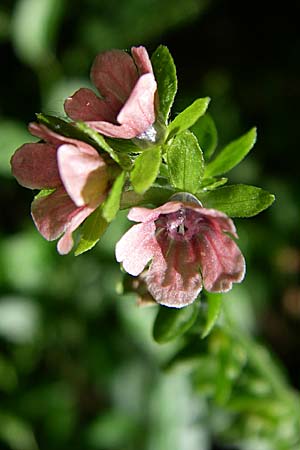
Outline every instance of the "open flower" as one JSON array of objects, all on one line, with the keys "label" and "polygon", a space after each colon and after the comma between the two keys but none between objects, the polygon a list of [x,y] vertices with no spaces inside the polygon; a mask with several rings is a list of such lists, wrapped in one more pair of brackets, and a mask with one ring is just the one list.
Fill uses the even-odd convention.
[{"label": "open flower", "polygon": [[96,57],[91,70],[91,79],[103,98],[98,97],[91,89],[83,88],[79,89],[73,96],[68,98],[65,103],[65,111],[71,119],[84,121],[97,131],[109,137],[131,139],[143,135],[150,140],[155,140],[155,131],[152,126],[155,121],[155,95],[157,87],[150,60],[146,49],[141,46],[131,48],[132,56],[122,50],[113,50],[102,53]]},{"label": "open flower", "polygon": [[13,174],[21,185],[33,189],[54,190],[49,194],[37,196],[34,200],[31,207],[32,216],[36,226],[41,234],[48,240],[54,240],[63,235],[60,239],[57,247],[60,254],[67,254],[72,248],[73,244],[72,233],[104,200],[106,196],[108,177],[106,164],[95,149],[83,142],[56,134],[43,125],[33,123],[28,126],[31,133],[43,139],[46,143],[35,143],[25,144],[16,151],[11,160]]},{"label": "open flower", "polygon": [[128,216],[129,219],[140,223],[129,229],[116,245],[116,257],[118,262],[122,262],[125,270],[130,274],[136,276],[142,273],[147,264],[151,261],[149,268],[144,278],[150,293],[157,302],[167,306],[180,308],[193,302],[196,298],[204,285],[205,289],[211,292],[225,292],[231,289],[232,283],[242,281],[245,273],[245,262],[243,256],[236,244],[227,233],[237,238],[236,230],[232,221],[223,213],[213,209],[207,209],[194,202],[170,201],[162,206],[152,210],[147,208],[137,207],[131,209]]}]

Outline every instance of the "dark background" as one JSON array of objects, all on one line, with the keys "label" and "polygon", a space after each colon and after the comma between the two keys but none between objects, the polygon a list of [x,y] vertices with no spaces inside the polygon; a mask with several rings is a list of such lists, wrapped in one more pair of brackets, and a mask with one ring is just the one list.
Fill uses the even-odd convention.
[{"label": "dark background", "polygon": [[[160,43],[167,45],[176,63],[179,89],[173,111],[175,115],[197,97],[211,96],[210,110],[219,131],[219,148],[255,125],[258,129],[257,145],[245,161],[230,173],[230,181],[257,185],[274,193],[278,199],[271,209],[252,219],[236,221],[240,237],[240,245],[246,257],[248,270],[245,282],[228,294],[226,301],[232,301],[242,324],[252,336],[264,342],[283,366],[291,386],[299,389],[300,359],[298,348],[300,333],[299,163],[298,150],[300,132],[298,107],[300,99],[300,62],[299,7],[293,2],[284,3],[190,0],[182,1],[131,0],[126,2],[89,0],[83,1],[22,0],[17,2],[2,1],[0,8],[0,149],[1,249],[0,264],[0,448],[16,450],[57,449],[120,449],[190,450],[197,449],[192,439],[181,447],[176,439],[178,427],[187,421],[194,398],[184,380],[175,377],[165,380],[159,367],[172,351],[172,346],[162,348],[150,339],[154,311],[136,309],[134,298],[122,298],[116,294],[115,285],[121,279],[113,255],[113,247],[126,225],[124,214],[91,253],[78,258],[57,256],[54,244],[47,243],[38,234],[30,220],[29,212],[32,193],[19,186],[9,173],[9,159],[15,149],[30,139],[25,126],[40,111],[62,115],[62,101],[79,86],[88,85],[88,72],[95,54],[109,48],[129,48],[133,45],[145,45],[151,54]],[[214,432],[213,420],[202,417],[203,403],[198,428],[204,450],[216,442],[214,449],[221,449],[222,441]],[[185,400],[174,398],[178,388]],[[177,420],[178,410],[187,419]],[[38,22],[44,24],[36,31]]]}]

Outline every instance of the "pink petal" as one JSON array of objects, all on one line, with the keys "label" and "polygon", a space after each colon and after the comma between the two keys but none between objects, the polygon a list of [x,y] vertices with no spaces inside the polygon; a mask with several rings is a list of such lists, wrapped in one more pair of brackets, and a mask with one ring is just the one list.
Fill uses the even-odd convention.
[{"label": "pink petal", "polygon": [[198,211],[204,216],[213,220],[213,222],[219,226],[222,231],[228,232],[236,238],[238,238],[235,226],[233,222],[227,215],[222,212],[218,211],[214,209],[208,209],[200,207],[193,208],[193,209]]},{"label": "pink petal", "polygon": [[38,198],[33,201],[31,210],[33,219],[37,228],[44,238],[50,241],[55,240],[65,232],[66,232],[66,237],[59,245],[59,249],[60,253],[64,254],[71,250],[73,243],[71,234],[94,209],[93,208],[83,207],[78,208],[70,198],[64,189],[60,188],[50,195]]},{"label": "pink petal", "polygon": [[78,209],[75,215],[71,219],[67,226],[66,226],[64,235],[62,236],[58,242],[57,247],[58,252],[63,255],[68,254],[71,250],[74,244],[72,234],[81,224],[94,210],[95,208],[86,207],[82,209]]},{"label": "pink petal", "polygon": [[91,71],[91,79],[93,83],[97,88],[103,97],[108,98],[113,98],[119,101],[120,106],[125,103],[138,79],[138,73],[132,57],[124,51],[118,50],[114,50],[102,53],[97,56],[93,64]]},{"label": "pink petal", "polygon": [[64,106],[67,115],[74,120],[91,121],[102,121],[115,122],[118,112],[122,105],[120,105],[118,101],[117,104],[109,100],[105,101],[100,99],[91,89],[81,88],[72,96],[66,99]]},{"label": "pink petal", "polygon": [[125,271],[134,276],[139,275],[143,270],[152,257],[155,251],[155,249],[158,245],[154,237],[155,233],[155,224],[151,222],[144,224],[139,224],[135,225],[126,232],[116,245],[116,258],[118,262],[122,262]]},{"label": "pink petal", "polygon": [[105,163],[96,150],[90,147],[89,152],[74,145],[66,144],[60,146],[58,150],[58,163],[60,175],[65,188],[71,198],[77,206],[89,205],[97,207],[105,198],[105,192],[107,187],[108,177]]},{"label": "pink petal", "polygon": [[129,126],[134,130],[136,130],[136,135],[138,135],[145,131],[154,123],[155,119],[154,97],[157,87],[153,73],[148,73],[140,77],[135,86],[128,99],[118,115],[117,119],[120,124],[125,124]]},{"label": "pink petal", "polygon": [[203,280],[205,289],[211,292],[225,292],[231,289],[233,282],[240,282],[243,280],[245,273],[245,261],[241,252],[234,241],[220,230],[211,228],[199,236],[199,256]]},{"label": "pink petal", "polygon": [[178,202],[167,202],[167,203],[157,208],[153,209],[146,208],[142,207],[135,207],[131,208],[128,214],[128,219],[133,221],[140,222],[145,222],[154,221],[158,218],[160,214],[165,214],[172,213],[178,211],[182,207],[182,203]]},{"label": "pink petal", "polygon": [[98,132],[103,134],[106,136],[114,138],[131,139],[137,136],[137,134],[136,130],[127,125],[115,125],[108,122],[96,121],[90,121],[86,123],[92,128]]},{"label": "pink petal", "polygon": [[[196,299],[202,288],[202,280],[198,269],[199,265],[191,242],[171,242],[169,243],[165,240],[161,242],[162,251],[157,252],[153,258],[146,279],[149,291],[158,303],[171,307],[181,308],[190,304]],[[170,248],[165,248],[167,244]]]},{"label": "pink petal", "polygon": [[153,73],[153,71],[150,59],[146,49],[142,46],[138,46],[140,47],[132,47],[131,51],[135,62],[141,75],[148,73]]},{"label": "pink petal", "polygon": [[31,143],[33,144],[25,144],[16,151],[11,160],[12,170],[13,175],[17,178],[18,182],[25,187],[33,189],[41,189],[54,188],[60,185],[61,183],[57,166],[56,155],[56,150],[53,145],[47,144]]}]

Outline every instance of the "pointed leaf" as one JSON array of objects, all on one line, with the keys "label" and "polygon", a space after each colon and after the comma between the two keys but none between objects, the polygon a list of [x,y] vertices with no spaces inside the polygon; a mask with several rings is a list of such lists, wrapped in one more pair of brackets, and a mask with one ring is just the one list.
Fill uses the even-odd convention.
[{"label": "pointed leaf", "polygon": [[106,230],[108,226],[108,222],[104,218],[102,215],[102,207],[100,206],[87,218],[83,225],[81,229],[81,238],[77,247],[75,251],[75,257],[89,250],[94,247]]},{"label": "pointed leaf", "polygon": [[242,185],[237,185],[225,186],[207,193],[196,195],[206,208],[213,208],[222,211],[231,217],[250,217],[254,216],[270,206],[275,201],[275,196],[260,188],[253,186],[240,184]]},{"label": "pointed leaf", "polygon": [[204,155],[205,160],[208,161],[213,154],[217,146],[218,136],[216,126],[212,118],[209,114],[205,114],[202,118],[201,116],[198,121],[192,126],[191,130],[196,136],[198,140]]},{"label": "pointed leaf", "polygon": [[169,124],[168,128],[168,132],[169,138],[189,128],[205,113],[210,101],[210,97],[201,98],[196,100],[182,112],[176,116],[176,118]]},{"label": "pointed leaf", "polygon": [[224,174],[241,162],[243,158],[247,155],[254,145],[256,141],[256,128],[252,128],[251,130],[238,139],[232,142],[225,147],[214,159],[214,160],[207,164],[205,172],[205,177],[210,177]]},{"label": "pointed leaf", "polygon": [[199,310],[197,301],[192,304],[192,305],[179,309],[160,306],[159,310],[154,323],[153,332],[153,336],[155,340],[159,343],[165,343],[174,339],[184,334],[195,323]]},{"label": "pointed leaf", "polygon": [[109,193],[109,194],[102,207],[102,214],[104,218],[107,222],[111,222],[114,218],[119,210],[121,197],[126,175],[123,171],[116,179]]},{"label": "pointed leaf", "polygon": [[151,60],[155,77],[157,84],[159,103],[159,115],[162,119],[164,123],[166,123],[176,94],[177,89],[177,85],[176,68],[172,57],[167,47],[160,45],[152,55]]},{"label": "pointed leaf", "polygon": [[219,316],[221,310],[222,302],[222,294],[207,294],[207,307],[208,305],[206,323],[202,332],[201,337],[202,339],[208,336],[209,332],[210,333],[214,326]]},{"label": "pointed leaf", "polygon": [[134,168],[130,175],[130,179],[135,192],[141,194],[148,190],[152,184],[155,180],[159,172],[161,161],[161,148],[158,146],[144,151],[139,155],[135,161]]},{"label": "pointed leaf", "polygon": [[171,143],[167,148],[167,158],[170,180],[173,186],[179,190],[192,193],[199,191],[204,171],[204,158],[201,149],[195,136],[190,131],[186,130],[175,137]]}]

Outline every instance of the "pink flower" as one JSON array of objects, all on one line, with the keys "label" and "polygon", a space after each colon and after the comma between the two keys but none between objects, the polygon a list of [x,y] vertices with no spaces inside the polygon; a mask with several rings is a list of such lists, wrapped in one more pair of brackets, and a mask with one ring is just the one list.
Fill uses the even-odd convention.
[{"label": "pink flower", "polygon": [[116,245],[116,257],[118,262],[122,262],[125,270],[130,274],[136,276],[142,273],[146,265],[151,261],[147,274],[143,277],[150,293],[157,302],[167,306],[180,308],[193,302],[201,291],[203,285],[208,292],[226,292],[232,288],[232,283],[242,281],[245,273],[245,262],[243,256],[236,244],[227,233],[237,238],[236,230],[232,221],[223,213],[213,209],[206,209],[195,203],[176,201],[170,201],[162,206],[152,210],[140,207],[131,208],[128,218],[139,223],[130,228]]},{"label": "pink flower", "polygon": [[11,160],[13,174],[21,185],[33,189],[55,189],[51,194],[35,198],[31,207],[32,216],[36,226],[41,234],[48,240],[54,240],[63,235],[60,239],[57,246],[59,254],[67,254],[72,248],[73,244],[72,233],[104,200],[106,196],[108,178],[106,164],[95,149],[83,142],[61,136],[49,130],[46,126],[33,123],[28,126],[31,133],[43,139],[46,143],[35,143],[25,144],[16,151]]},{"label": "pink flower", "polygon": [[96,57],[91,70],[91,80],[101,94],[101,99],[91,89],[83,88],[79,89],[73,96],[68,98],[65,103],[65,111],[71,119],[85,121],[95,130],[109,137],[131,139],[144,134],[150,140],[155,140],[155,130],[152,126],[155,121],[155,95],[157,87],[150,60],[146,49],[141,46],[131,48],[132,57],[126,52],[119,50],[113,50],[102,53]]}]

